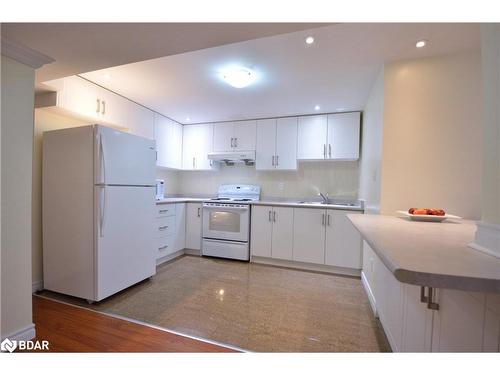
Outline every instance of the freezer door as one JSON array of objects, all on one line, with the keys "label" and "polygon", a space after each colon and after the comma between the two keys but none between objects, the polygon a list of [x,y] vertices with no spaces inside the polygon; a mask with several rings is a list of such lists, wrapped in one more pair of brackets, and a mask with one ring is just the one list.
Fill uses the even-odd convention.
[{"label": "freezer door", "polygon": [[155,185],[155,172],[156,160],[155,141],[99,125],[95,125],[95,136],[94,151],[95,169],[95,176],[94,180],[95,184],[130,185]]},{"label": "freezer door", "polygon": [[155,274],[156,270],[156,255],[154,241],[155,187],[109,186],[95,186],[95,208],[96,258],[97,279],[96,302]]}]

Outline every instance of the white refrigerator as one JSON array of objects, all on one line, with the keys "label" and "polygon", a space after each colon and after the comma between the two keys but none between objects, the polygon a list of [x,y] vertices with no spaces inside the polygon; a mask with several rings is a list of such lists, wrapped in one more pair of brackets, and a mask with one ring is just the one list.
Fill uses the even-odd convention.
[{"label": "white refrigerator", "polygon": [[99,125],[81,127],[45,132],[43,137],[42,196],[44,289],[82,298],[92,302],[101,300],[155,274],[156,268],[154,245],[155,173],[156,158],[155,141]]}]

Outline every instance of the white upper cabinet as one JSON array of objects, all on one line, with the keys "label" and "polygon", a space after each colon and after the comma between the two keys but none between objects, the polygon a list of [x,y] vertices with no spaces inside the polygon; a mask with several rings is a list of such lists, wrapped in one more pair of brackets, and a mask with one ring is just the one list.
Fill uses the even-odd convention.
[{"label": "white upper cabinet", "polygon": [[213,151],[217,152],[240,151],[246,151],[255,150],[256,136],[256,120],[250,120],[248,121],[226,122],[213,124],[214,129],[213,142]]},{"label": "white upper cabinet", "polygon": [[308,160],[319,160],[323,159],[332,160],[357,160],[359,157],[360,133],[360,112],[353,112],[349,113],[340,113],[327,115],[309,116],[299,117],[298,134],[298,152],[297,159]]},{"label": "white upper cabinet", "polygon": [[128,120],[128,126],[130,133],[143,137],[151,139],[154,139],[154,112],[144,107],[133,102],[129,101]]},{"label": "white upper cabinet", "polygon": [[307,116],[299,117],[298,124],[298,143],[297,158],[304,160],[317,160],[326,158],[327,138],[327,132],[328,124],[326,115],[318,115],[316,116]]},{"label": "white upper cabinet", "polygon": [[331,159],[358,160],[359,156],[360,136],[360,112],[352,112],[350,113],[341,113],[328,115],[328,158]]},{"label": "white upper cabinet", "polygon": [[362,263],[361,257],[362,253],[362,240],[359,233],[346,216],[348,214],[358,214],[360,212],[336,210],[327,210],[327,216],[325,252],[325,264],[335,266],[356,269],[361,269]]},{"label": "white upper cabinet", "polygon": [[127,99],[108,90],[100,88],[99,98],[101,101],[101,112],[100,119],[106,122],[111,124],[115,124],[120,127],[128,127],[128,111],[130,107],[129,105],[130,101]]},{"label": "white upper cabinet", "polygon": [[266,119],[257,121],[256,161],[256,170],[297,170],[297,117],[292,118]]},{"label": "white upper cabinet", "polygon": [[211,170],[216,168],[217,163],[213,164],[208,158],[208,153],[212,152],[212,143],[214,132],[214,126],[211,124],[198,124],[194,125],[187,125],[183,126],[183,147],[182,170]]},{"label": "white upper cabinet", "polygon": [[154,114],[154,139],[156,140],[157,156],[157,166],[172,169],[182,169],[182,144],[183,140],[182,127],[183,126],[165,117],[158,114]]},{"label": "white upper cabinet", "polygon": [[55,81],[61,81],[62,90],[57,92],[61,100],[58,100],[58,105],[67,110],[90,119],[98,120],[101,115],[101,102],[99,96],[100,87],[92,83],[77,76],[72,76],[63,79],[49,82],[49,84],[56,84],[58,87],[60,83]]},{"label": "white upper cabinet", "polygon": [[255,166],[257,170],[275,170],[276,146],[276,119],[257,120],[256,143],[256,159]]},{"label": "white upper cabinet", "polygon": [[297,170],[297,132],[298,120],[295,116],[289,118],[281,118],[277,119],[276,128],[276,158],[275,163],[276,169],[283,170]]}]

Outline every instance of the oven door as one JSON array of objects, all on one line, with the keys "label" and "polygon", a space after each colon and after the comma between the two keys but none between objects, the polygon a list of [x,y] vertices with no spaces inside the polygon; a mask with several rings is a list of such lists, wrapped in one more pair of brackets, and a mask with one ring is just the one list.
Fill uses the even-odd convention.
[{"label": "oven door", "polygon": [[221,207],[213,206],[203,206],[203,237],[211,239],[220,239],[232,241],[248,242],[249,238],[249,205],[242,205],[238,206],[225,206]]}]

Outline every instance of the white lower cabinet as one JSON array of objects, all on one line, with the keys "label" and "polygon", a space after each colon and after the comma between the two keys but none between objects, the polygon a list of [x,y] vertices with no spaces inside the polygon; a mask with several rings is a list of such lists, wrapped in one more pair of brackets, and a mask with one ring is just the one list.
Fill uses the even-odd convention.
[{"label": "white lower cabinet", "polygon": [[157,205],[155,225],[156,249],[157,259],[161,259],[185,248],[186,228],[186,203],[171,203],[169,204],[161,204]]},{"label": "white lower cabinet", "polygon": [[326,214],[326,210],[311,208],[294,208],[293,244],[293,260],[303,262],[319,264],[324,264],[325,258],[325,236]]},{"label": "white lower cabinet", "polygon": [[448,289],[432,289],[432,301],[435,305],[431,307],[427,302],[422,302],[421,298],[428,299],[431,288],[408,284],[399,282],[365,241],[365,249],[364,254],[373,255],[373,261],[363,262],[363,275],[368,288],[373,294],[376,310],[393,351],[404,352],[465,352],[500,351],[500,297],[496,295]]},{"label": "white lower cabinet", "polygon": [[186,208],[186,243],[185,248],[193,250],[201,250],[202,228],[202,203],[187,203]]},{"label": "white lower cabinet", "polygon": [[335,210],[327,210],[326,214],[327,216],[325,251],[325,264],[346,268],[361,269],[361,255],[362,240],[359,233],[346,216],[348,214],[360,214],[359,212]]},{"label": "white lower cabinet", "polygon": [[292,260],[293,238],[293,227],[294,215],[293,208],[287,207],[257,206],[252,206],[251,233],[251,255],[256,256],[288,260]]},{"label": "white lower cabinet", "polygon": [[175,206],[175,251],[179,251],[185,249],[186,233],[186,203],[176,203]]}]

